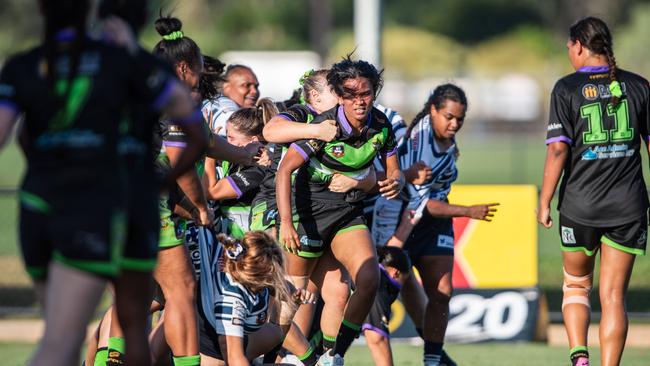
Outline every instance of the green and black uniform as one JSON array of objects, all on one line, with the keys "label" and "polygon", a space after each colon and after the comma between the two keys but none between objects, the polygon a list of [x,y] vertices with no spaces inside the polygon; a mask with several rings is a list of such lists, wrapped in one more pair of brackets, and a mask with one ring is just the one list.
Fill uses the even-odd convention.
[{"label": "green and black uniform", "polygon": [[[255,197],[252,204],[250,230],[267,230],[275,226],[277,214],[276,191],[276,184],[275,179],[278,167],[288,147],[287,145],[281,144],[268,144],[266,150],[270,153],[271,163],[269,167],[265,168],[265,175],[258,193]],[[315,110],[308,105],[302,104],[295,104],[285,111],[277,115],[292,122],[310,123],[318,114]]]},{"label": "green and black uniform", "polygon": [[252,202],[258,192],[261,183],[265,176],[265,169],[257,165],[249,166],[244,166],[239,164],[235,164],[225,161],[222,165],[224,175],[224,179],[228,182],[237,194],[236,199],[222,200],[219,204],[219,209],[224,220],[221,222],[225,223],[226,234],[238,239],[242,239],[245,233],[249,231],[249,227]]},{"label": "green and black uniform", "polygon": [[329,190],[329,184],[334,173],[339,173],[357,179],[363,179],[369,174],[374,158],[379,154],[385,157],[394,155],[396,151],[396,142],[390,123],[384,114],[375,108],[370,112],[366,124],[359,135],[355,135],[351,126],[347,119],[341,106],[337,106],[315,118],[311,123],[321,123],[326,120],[334,120],[338,123],[339,132],[335,140],[327,143],[316,140],[301,140],[292,144],[290,148],[295,149],[307,162],[298,170],[293,187],[294,195],[293,205],[294,213],[294,220],[301,247],[298,254],[304,257],[320,257],[326,247],[337,234],[356,229],[367,229],[363,215],[363,201],[365,194],[357,189],[346,193],[333,192]]},{"label": "green and black uniform", "polygon": [[[138,67],[140,61],[128,54],[126,50],[93,40],[84,39],[77,72],[69,86],[70,60],[67,54],[62,54],[55,59],[58,77],[53,88],[48,85],[45,75],[45,49],[41,46],[11,58],[6,64],[0,76],[0,105],[13,109],[15,113],[24,112],[25,119],[21,133],[21,143],[29,165],[21,187],[20,233],[22,250],[27,270],[34,278],[45,278],[48,263],[53,260],[81,270],[107,276],[116,276],[122,267],[128,268],[131,263],[122,262],[123,249],[127,226],[129,183],[124,155],[120,149],[121,130],[124,126],[127,106],[145,103],[156,106],[164,96],[165,78],[152,77],[158,70]],[[65,47],[66,40],[57,36],[60,47]]]},{"label": "green and black uniform", "polygon": [[571,154],[565,165],[559,196],[560,228],[563,251],[582,251],[592,256],[597,250],[601,242],[626,252],[634,254],[644,254],[646,245],[648,199],[642,172],[641,158],[642,140],[648,137],[650,98],[648,81],[637,75],[623,70],[617,70],[617,78],[624,94],[616,108],[610,102],[608,67],[586,67],[559,80],[554,87],[551,98],[550,118],[546,143],[563,142],[569,145]]}]

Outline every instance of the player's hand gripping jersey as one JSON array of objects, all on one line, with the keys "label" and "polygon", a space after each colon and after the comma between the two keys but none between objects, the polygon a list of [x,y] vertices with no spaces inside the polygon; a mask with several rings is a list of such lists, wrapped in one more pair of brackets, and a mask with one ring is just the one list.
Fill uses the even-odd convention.
[{"label": "player's hand gripping jersey", "polygon": [[642,146],[641,140],[647,138],[650,119],[647,112],[649,107],[649,93],[648,81],[635,74],[618,69],[617,77],[624,95],[616,108],[610,104],[609,80],[607,67],[586,67],[559,80],[554,87],[551,97],[551,106],[546,144],[562,141],[570,146],[571,155],[565,167],[560,190],[559,209],[561,214],[580,224],[605,227],[629,223],[645,215],[648,207],[648,198],[642,174],[640,150]]},{"label": "player's hand gripping jersey", "polygon": [[329,119],[336,120],[339,128],[339,133],[335,140],[326,143],[318,140],[301,140],[290,145],[303,156],[307,163],[300,168],[296,177],[294,188],[297,201],[301,198],[324,201],[339,201],[357,202],[363,199],[365,194],[358,190],[353,190],[347,193],[338,193],[330,191],[328,186],[333,174],[338,173],[359,180],[367,176],[375,158],[378,154],[384,157],[391,156],[396,153],[396,142],[391,125],[384,114],[375,108],[370,112],[365,126],[359,135],[355,135],[345,115],[342,107],[337,106],[316,117],[311,123],[320,123]]}]

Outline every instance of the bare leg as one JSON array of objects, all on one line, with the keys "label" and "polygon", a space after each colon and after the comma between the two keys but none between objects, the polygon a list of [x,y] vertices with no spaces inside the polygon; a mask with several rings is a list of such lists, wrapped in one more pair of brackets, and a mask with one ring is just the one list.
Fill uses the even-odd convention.
[{"label": "bare leg", "polygon": [[393,366],[392,352],[389,339],[378,333],[371,330],[365,330],[364,333],[368,346],[374,362],[376,366]]},{"label": "bare leg", "polygon": [[[580,303],[568,303],[563,305],[562,312],[565,326],[569,342],[569,349],[579,346],[587,346],[588,332],[588,328],[590,320],[590,307]],[[563,254],[563,262],[564,270],[569,276],[580,277],[588,276],[593,273],[595,256],[588,256],[582,252],[565,252]],[[572,289],[582,290],[584,286],[576,285],[568,285],[567,290]]]},{"label": "bare leg", "polygon": [[185,356],[198,355],[198,340],[197,317],[195,306],[195,297],[196,283],[186,247],[182,245],[161,250],[158,257],[159,261],[154,273],[154,277],[161,287],[166,300],[165,309],[165,338],[175,356]]},{"label": "bare leg", "polygon": [[424,326],[424,316],[427,303],[427,297],[423,287],[418,281],[414,273],[412,273],[405,282],[401,290],[402,300],[406,311],[411,318],[416,328],[422,330]]},{"label": "bare leg", "polygon": [[425,341],[439,343],[443,343],[448,321],[449,309],[449,303],[452,292],[452,284],[451,277],[453,266],[453,256],[424,256],[418,260],[417,266],[422,278],[424,290],[428,297],[423,324],[423,333]]},{"label": "bare leg", "polygon": [[614,248],[602,243],[601,248],[600,297],[602,309],[602,315],[600,326],[601,361],[603,366],[610,366],[619,365],[625,345],[628,327],[628,321],[625,306],[625,297],[636,256]]},{"label": "bare leg", "polygon": [[67,366],[79,363],[81,345],[86,335],[86,328],[95,310],[103,292],[106,284],[105,280],[97,276],[52,262],[49,267],[45,296],[45,331],[38,348],[29,365],[36,366],[44,365],[53,366]]}]

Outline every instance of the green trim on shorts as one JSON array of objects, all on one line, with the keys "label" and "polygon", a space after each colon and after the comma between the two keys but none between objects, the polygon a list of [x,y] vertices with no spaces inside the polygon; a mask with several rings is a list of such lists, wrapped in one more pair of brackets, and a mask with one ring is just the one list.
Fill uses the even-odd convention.
[{"label": "green trim on shorts", "polygon": [[627,247],[617,243],[610,239],[605,236],[601,236],[601,242],[611,247],[627,253],[629,254],[636,255],[645,255],[645,250],[638,248],[633,248]]},{"label": "green trim on shorts", "polygon": [[119,264],[115,261],[105,262],[101,261],[79,260],[67,258],[57,251],[53,251],[52,256],[53,260],[57,261],[66,266],[78,269],[82,271],[97,274],[108,276],[116,276],[119,272]]},{"label": "green trim on shorts", "polygon": [[589,250],[585,247],[568,247],[561,244],[561,250],[567,252],[574,252],[581,251],[585,253],[586,255],[591,257],[597,253],[598,249],[596,249],[592,251]]},{"label": "green trim on shorts", "polygon": [[43,266],[26,266],[26,271],[31,277],[36,278],[44,278],[47,272],[47,267]]},{"label": "green trim on shorts", "polygon": [[334,234],[337,235],[342,234],[347,232],[359,229],[363,229],[368,230],[368,227],[364,224],[356,224],[358,225],[353,225],[339,230]]},{"label": "green trim on shorts", "polygon": [[52,210],[50,204],[48,203],[42,198],[30,192],[20,190],[19,197],[21,204],[35,211],[46,214],[50,213]]},{"label": "green trim on shorts", "polygon": [[297,253],[291,252],[288,248],[288,247],[283,244],[282,245],[283,250],[291,254],[296,255],[303,258],[317,258],[321,257],[324,253],[324,251],[313,253],[315,252],[310,252],[298,250],[298,252]]},{"label": "green trim on shorts", "polygon": [[157,263],[157,258],[149,259],[142,259],[126,258],[126,257],[121,259],[120,263],[120,267],[123,269],[145,272],[149,272],[153,271]]}]

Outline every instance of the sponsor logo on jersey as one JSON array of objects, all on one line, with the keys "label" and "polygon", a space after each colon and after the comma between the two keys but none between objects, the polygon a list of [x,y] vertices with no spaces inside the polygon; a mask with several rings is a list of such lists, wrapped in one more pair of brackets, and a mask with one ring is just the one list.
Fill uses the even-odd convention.
[{"label": "sponsor logo on jersey", "polygon": [[587,84],[583,86],[582,91],[583,96],[588,100],[594,100],[599,97],[598,89],[595,85],[591,84]]},{"label": "sponsor logo on jersey", "polygon": [[547,130],[548,131],[559,129],[563,128],[561,127],[563,126],[559,123],[552,123],[548,125]]},{"label": "sponsor logo on jersey", "polygon": [[238,177],[246,187],[250,186],[250,183],[246,177],[239,172],[233,174]]},{"label": "sponsor logo on jersey", "polygon": [[637,240],[637,244],[641,244],[640,245],[644,244],[647,240],[647,230],[643,230],[641,233],[641,234]]},{"label": "sponsor logo on jersey", "polygon": [[591,160],[596,160],[598,157],[597,153],[595,152],[590,148],[589,148],[582,153],[582,160],[590,161]]},{"label": "sponsor logo on jersey", "polygon": [[319,144],[318,140],[309,140],[307,143],[311,149],[315,152],[319,150]]},{"label": "sponsor logo on jersey", "polygon": [[342,145],[336,145],[332,147],[331,151],[332,155],[338,158],[342,157],[345,153],[344,146]]},{"label": "sponsor logo on jersey", "polygon": [[309,239],[306,235],[302,235],[300,238],[300,244],[306,246],[314,248],[318,248],[322,247],[323,244],[321,240]]},{"label": "sponsor logo on jersey", "polygon": [[439,235],[438,237],[437,246],[440,248],[448,248],[453,249],[454,247],[454,240],[452,236],[444,235]]},{"label": "sponsor logo on jersey", "polygon": [[565,244],[576,244],[576,241],[573,228],[562,226],[561,229],[562,242]]}]

